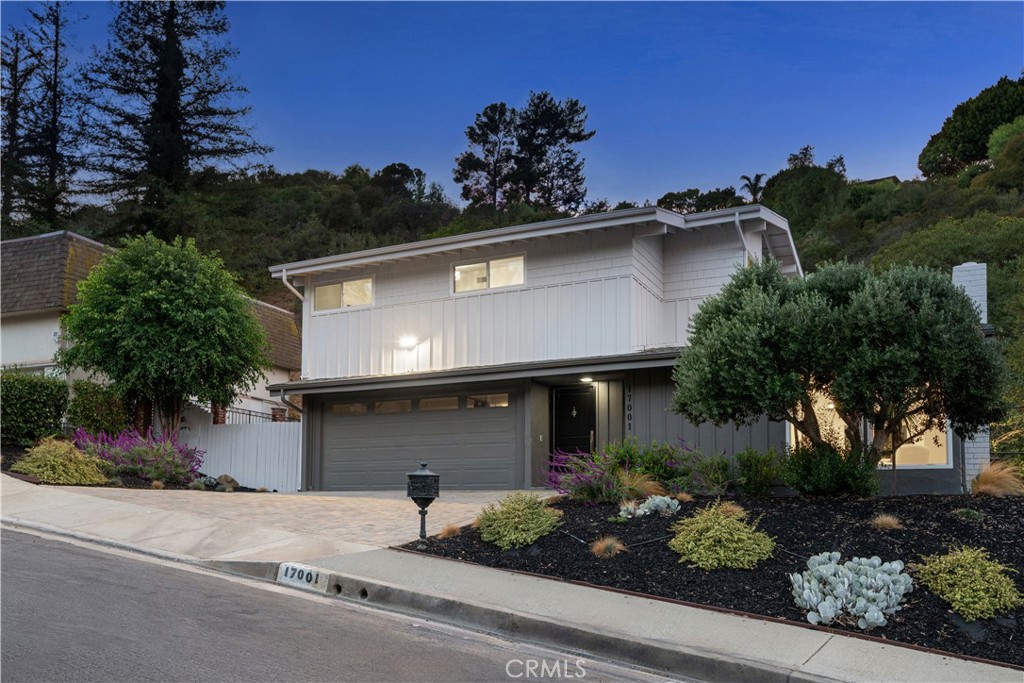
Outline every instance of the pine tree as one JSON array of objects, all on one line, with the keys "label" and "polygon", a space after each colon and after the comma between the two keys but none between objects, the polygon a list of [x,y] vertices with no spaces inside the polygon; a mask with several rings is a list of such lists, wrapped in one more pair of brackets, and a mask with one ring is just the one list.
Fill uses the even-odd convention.
[{"label": "pine tree", "polygon": [[586,130],[586,109],[579,101],[571,98],[558,102],[547,92],[531,92],[527,106],[518,113],[515,134],[517,149],[515,156],[516,171],[515,176],[522,199],[531,206],[574,214],[582,204],[586,194],[583,164],[574,145],[592,138],[596,132]]},{"label": "pine tree", "polygon": [[471,147],[456,158],[454,181],[462,184],[461,196],[475,206],[490,207],[498,217],[512,198],[512,177],[515,169],[513,160],[516,111],[503,103],[492,103],[476,115],[474,124],[466,128],[466,135]]},{"label": "pine tree", "polygon": [[92,153],[89,168],[94,174],[93,191],[138,203],[138,221],[131,229],[150,230],[166,240],[187,232],[192,212],[192,180],[200,169],[210,166],[244,167],[250,158],[267,153],[270,149],[256,142],[245,122],[249,107],[238,104],[239,97],[248,91],[228,74],[228,63],[238,53],[224,38],[228,28],[224,2],[176,2],[164,0],[151,2],[122,2],[110,28],[112,38],[105,51],[97,53],[83,73],[92,110],[88,123]]},{"label": "pine tree", "polygon": [[15,218],[23,209],[23,196],[27,173],[26,168],[27,156],[24,139],[28,90],[35,67],[35,62],[31,57],[27,38],[22,30],[13,28],[3,36],[1,69],[3,119],[0,129],[3,138],[0,147],[0,196],[0,221],[4,239],[16,236]]},{"label": "pine tree", "polygon": [[67,28],[69,24],[67,3],[57,1],[42,4],[40,8],[28,10],[33,22],[28,30],[37,67],[34,72],[34,87],[27,112],[28,116],[25,139],[28,158],[27,168],[28,182],[26,194],[26,207],[29,218],[43,229],[63,229],[73,207],[71,201],[72,181],[79,167],[81,130],[81,101],[68,62]]},{"label": "pine tree", "polygon": [[475,206],[490,206],[498,217],[512,205],[522,204],[540,210],[572,215],[580,210],[586,195],[583,162],[574,146],[591,138],[596,132],[586,130],[586,109],[575,98],[557,101],[547,92],[531,93],[527,106],[519,111],[502,102],[488,105],[465,132],[471,147],[456,159],[455,181],[462,184],[462,197]]}]

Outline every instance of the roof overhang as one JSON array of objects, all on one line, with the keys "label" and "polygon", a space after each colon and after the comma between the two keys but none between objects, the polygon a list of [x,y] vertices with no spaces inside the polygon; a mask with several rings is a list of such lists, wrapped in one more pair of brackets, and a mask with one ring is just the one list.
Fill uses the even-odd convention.
[{"label": "roof overhang", "polygon": [[279,397],[295,394],[328,394],[366,392],[393,389],[407,389],[458,384],[480,384],[513,380],[553,378],[563,375],[600,375],[628,370],[672,367],[678,355],[679,349],[662,349],[634,354],[500,365],[398,375],[306,380],[272,385],[267,387],[272,397]]},{"label": "roof overhang", "polygon": [[771,210],[759,205],[745,205],[740,207],[695,214],[681,214],[657,207],[645,207],[501,228],[348,253],[273,266],[269,268],[272,277],[288,282],[287,278],[423,258],[431,255],[535,239],[542,239],[580,232],[599,231],[628,226],[639,228],[639,235],[650,236],[672,232],[699,230],[707,227],[748,223],[763,224],[774,257],[792,272],[802,274],[787,221]]}]

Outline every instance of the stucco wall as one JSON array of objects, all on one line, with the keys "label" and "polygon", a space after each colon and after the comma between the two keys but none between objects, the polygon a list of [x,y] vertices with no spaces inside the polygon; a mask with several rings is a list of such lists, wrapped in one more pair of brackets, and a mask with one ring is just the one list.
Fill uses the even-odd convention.
[{"label": "stucco wall", "polygon": [[15,365],[33,367],[52,365],[54,355],[58,349],[58,337],[60,328],[58,312],[17,316],[5,316],[0,323],[0,364],[7,366]]}]

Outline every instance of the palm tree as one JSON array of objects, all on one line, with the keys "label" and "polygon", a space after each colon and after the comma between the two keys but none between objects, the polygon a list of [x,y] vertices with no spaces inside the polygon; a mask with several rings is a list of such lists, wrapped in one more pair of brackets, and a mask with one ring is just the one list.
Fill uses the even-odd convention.
[{"label": "palm tree", "polygon": [[752,177],[745,175],[741,175],[740,178],[743,182],[740,188],[750,194],[752,203],[760,203],[764,187],[761,182],[765,175],[764,173],[757,173]]}]

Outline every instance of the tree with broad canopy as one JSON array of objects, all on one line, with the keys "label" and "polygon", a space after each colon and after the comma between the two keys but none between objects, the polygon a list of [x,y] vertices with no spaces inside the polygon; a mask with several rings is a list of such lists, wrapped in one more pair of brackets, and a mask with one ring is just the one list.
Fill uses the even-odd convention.
[{"label": "tree with broad canopy", "polygon": [[[804,278],[788,279],[772,259],[741,268],[719,294],[702,303],[691,324],[690,345],[682,350],[672,375],[676,386],[673,408],[695,423],[749,423],[763,416],[791,423],[811,444],[840,447],[844,435],[851,452],[861,453],[873,464],[932,429],[945,428],[947,419],[958,436],[965,438],[1000,417],[1003,364],[995,346],[983,338],[974,302],[941,271],[902,265],[876,274],[860,264],[830,263]],[[815,396],[833,403],[845,434],[828,434],[815,410]],[[865,439],[864,422],[872,428]]]},{"label": "tree with broad canopy", "polygon": [[183,242],[179,237],[170,245],[151,235],[127,239],[121,249],[106,256],[78,286],[78,298],[63,318],[64,343],[56,358],[65,372],[75,367],[104,375],[121,394],[151,401],[159,413],[163,433],[177,432],[187,400],[229,405],[243,391],[250,389],[271,367],[267,357],[268,346],[264,330],[250,310],[251,302],[218,257],[201,254],[192,240]]}]

